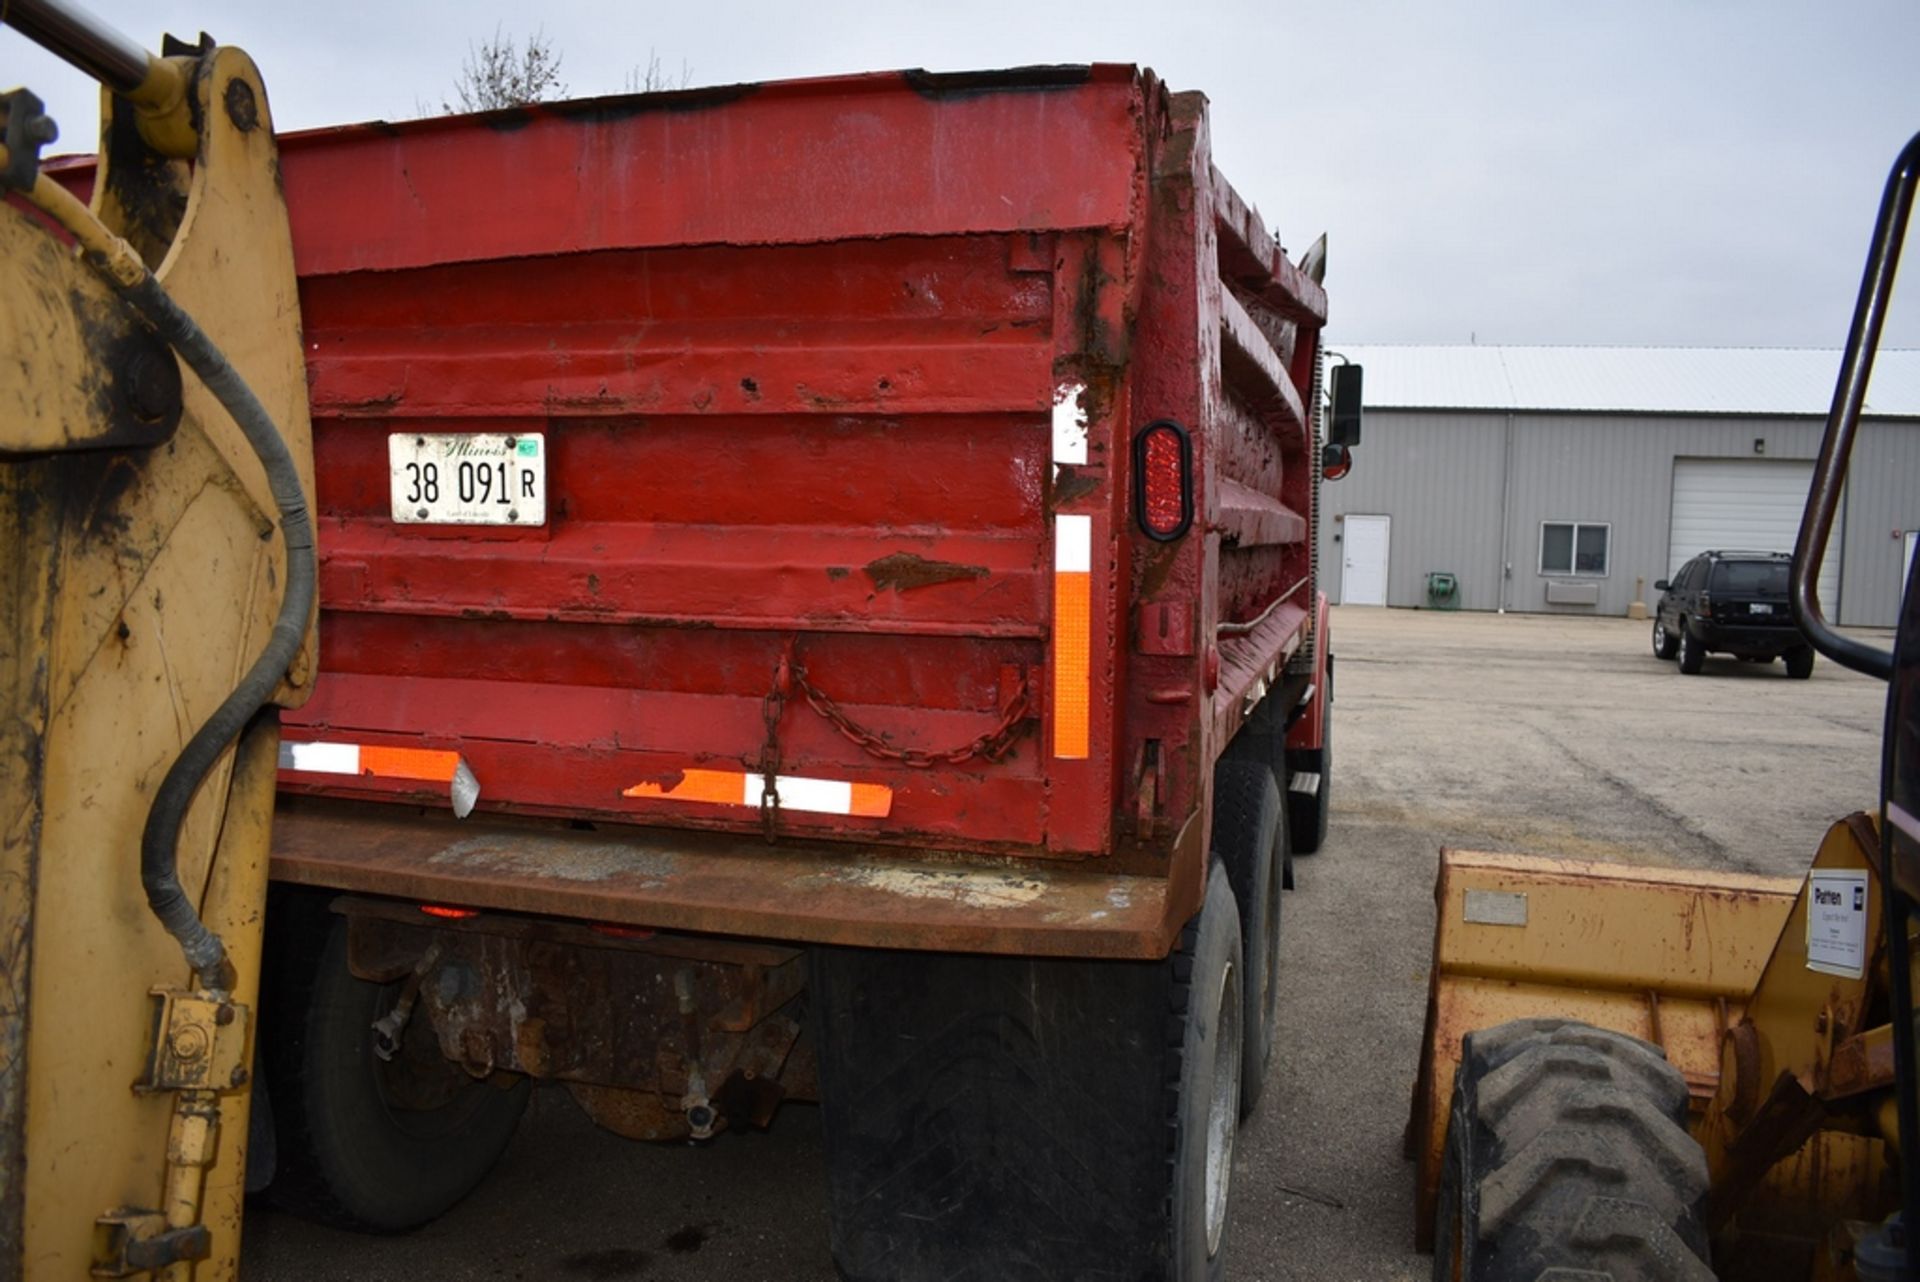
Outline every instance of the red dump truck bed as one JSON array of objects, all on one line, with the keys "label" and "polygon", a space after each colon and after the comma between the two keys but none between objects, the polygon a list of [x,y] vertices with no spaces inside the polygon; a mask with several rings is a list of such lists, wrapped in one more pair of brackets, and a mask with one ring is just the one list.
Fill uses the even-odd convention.
[{"label": "red dump truck bed", "polygon": [[275,874],[288,881],[694,929],[922,946],[1156,956],[1198,905],[1212,765],[1264,694],[1313,651],[1314,374],[1325,298],[1210,163],[1202,97],[1173,94],[1131,66],[960,75],[884,74],[587,102],[291,136],[282,144],[312,395],[321,556],[321,670],[311,702],[285,721]]}]

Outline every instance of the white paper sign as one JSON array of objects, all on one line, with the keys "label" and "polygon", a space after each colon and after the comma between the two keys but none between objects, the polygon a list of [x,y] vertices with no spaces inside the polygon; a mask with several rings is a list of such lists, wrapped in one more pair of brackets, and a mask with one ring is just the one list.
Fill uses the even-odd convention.
[{"label": "white paper sign", "polygon": [[1815,870],[1810,875],[1807,927],[1807,966],[1809,970],[1854,979],[1862,978],[1866,962],[1868,879],[1867,872]]}]

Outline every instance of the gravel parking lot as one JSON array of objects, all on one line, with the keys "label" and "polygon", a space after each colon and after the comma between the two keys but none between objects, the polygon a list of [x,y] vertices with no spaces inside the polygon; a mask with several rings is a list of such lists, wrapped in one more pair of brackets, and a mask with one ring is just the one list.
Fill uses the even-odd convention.
[{"label": "gravel parking lot", "polygon": [[[1333,833],[1321,854],[1300,861],[1282,932],[1287,968],[1279,1074],[1239,1147],[1230,1275],[1237,1281],[1372,1282],[1424,1278],[1431,1264],[1410,1250],[1411,1171],[1399,1152],[1424,1012],[1435,856],[1442,845],[1773,873],[1798,872],[1831,819],[1875,802],[1883,686],[1821,662],[1810,681],[1789,681],[1782,668],[1713,657],[1695,678],[1651,657],[1645,624],[1624,621],[1349,609],[1335,612],[1337,752]],[[449,1217],[410,1236],[377,1239],[328,1231],[263,1209],[248,1215],[245,1280],[332,1278],[434,1282],[439,1279],[544,1278],[830,1282],[817,1111],[790,1105],[767,1134],[733,1136],[701,1149],[637,1145],[597,1131],[559,1091],[541,1092],[496,1176]]]}]

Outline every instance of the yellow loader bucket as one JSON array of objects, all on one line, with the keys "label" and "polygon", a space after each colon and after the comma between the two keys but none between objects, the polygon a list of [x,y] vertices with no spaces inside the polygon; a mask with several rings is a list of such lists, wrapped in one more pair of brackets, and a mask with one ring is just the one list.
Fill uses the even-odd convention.
[{"label": "yellow loader bucket", "polygon": [[1455,1074],[1465,1033],[1521,1018],[1562,1017],[1635,1036],[1661,1047],[1687,1080],[1697,1115],[1719,1087],[1722,1036],[1744,1013],[1805,880],[1664,869],[1443,849],[1436,884],[1436,933],[1426,1025],[1407,1138],[1408,1156],[1417,1160],[1416,1237],[1420,1250],[1432,1250],[1435,1207]]}]

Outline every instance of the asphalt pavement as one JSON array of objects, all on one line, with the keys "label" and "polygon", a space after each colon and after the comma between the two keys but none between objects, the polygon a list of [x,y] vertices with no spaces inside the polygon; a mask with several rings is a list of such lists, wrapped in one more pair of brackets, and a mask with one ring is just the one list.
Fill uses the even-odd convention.
[{"label": "asphalt pavement", "polygon": [[[1782,874],[1802,871],[1831,820],[1875,803],[1884,687],[1821,661],[1810,681],[1788,680],[1782,667],[1713,657],[1696,677],[1650,655],[1647,625],[1623,620],[1349,609],[1335,610],[1336,760],[1332,832],[1322,853],[1297,860],[1297,889],[1284,900],[1282,1027],[1275,1081],[1237,1148],[1228,1276],[1236,1282],[1408,1282],[1428,1276],[1431,1261],[1411,1251],[1411,1169],[1399,1147],[1418,1054],[1433,927],[1432,879],[1441,846]],[[308,1280],[645,1279],[649,1282],[831,1282],[818,1110],[789,1104],[766,1134],[730,1135],[704,1146],[648,1146],[597,1130],[561,1091],[539,1091],[516,1140],[487,1184],[441,1221],[406,1236],[371,1237],[328,1230],[262,1208],[247,1215],[244,1282]]]}]

